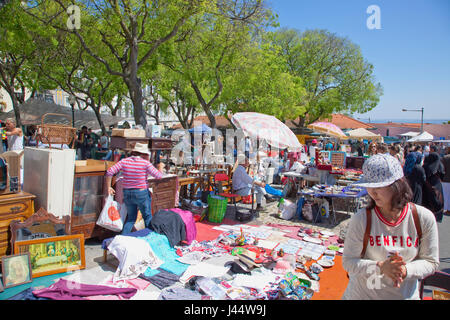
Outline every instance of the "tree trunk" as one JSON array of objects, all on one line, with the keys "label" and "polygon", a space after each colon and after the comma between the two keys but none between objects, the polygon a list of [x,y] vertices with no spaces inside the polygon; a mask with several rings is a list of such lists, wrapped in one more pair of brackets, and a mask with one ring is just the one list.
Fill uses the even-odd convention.
[{"label": "tree trunk", "polygon": [[103,121],[101,117],[101,113],[99,112],[100,108],[99,106],[98,109],[95,105],[91,105],[91,108],[94,112],[96,116],[98,122],[102,131],[103,132],[101,133],[106,135],[106,128]]},{"label": "tree trunk", "polygon": [[141,125],[145,131],[147,126],[146,115],[143,106],[143,97],[141,80],[138,76],[138,50],[137,39],[131,39],[130,57],[124,74],[128,75],[124,79],[126,85],[127,85],[132,103],[133,103],[134,117],[136,125]]},{"label": "tree trunk", "polygon": [[14,87],[12,86],[7,86],[9,87],[5,87],[5,89],[8,93],[11,99],[13,107],[16,123],[16,127],[20,129],[22,125],[21,121],[20,108],[20,104],[14,91]]}]

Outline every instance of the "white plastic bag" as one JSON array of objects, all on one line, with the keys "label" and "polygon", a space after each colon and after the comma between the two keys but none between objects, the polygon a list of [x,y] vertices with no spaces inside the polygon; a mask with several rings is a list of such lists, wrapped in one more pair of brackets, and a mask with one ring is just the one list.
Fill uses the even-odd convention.
[{"label": "white plastic bag", "polygon": [[124,205],[120,206],[120,204],[114,200],[113,196],[109,195],[96,223],[98,225],[109,230],[116,232],[120,232],[123,228],[124,223],[126,216],[126,206]]},{"label": "white plastic bag", "polygon": [[297,208],[296,203],[294,203],[288,200],[284,200],[284,202],[280,204],[279,209],[279,214],[281,219],[287,220],[291,220],[294,216]]}]

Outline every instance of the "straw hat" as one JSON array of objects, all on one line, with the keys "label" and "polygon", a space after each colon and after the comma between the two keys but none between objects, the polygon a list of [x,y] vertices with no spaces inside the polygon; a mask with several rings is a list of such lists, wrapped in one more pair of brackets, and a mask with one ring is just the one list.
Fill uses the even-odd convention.
[{"label": "straw hat", "polygon": [[127,149],[132,152],[138,152],[138,153],[150,155],[151,153],[148,148],[148,145],[141,143],[136,143],[133,149]]},{"label": "straw hat", "polygon": [[364,162],[363,167],[363,175],[362,179],[351,185],[358,186],[362,187],[375,188],[385,187],[390,185],[396,181],[404,177],[403,169],[398,159],[388,154],[376,154]]}]

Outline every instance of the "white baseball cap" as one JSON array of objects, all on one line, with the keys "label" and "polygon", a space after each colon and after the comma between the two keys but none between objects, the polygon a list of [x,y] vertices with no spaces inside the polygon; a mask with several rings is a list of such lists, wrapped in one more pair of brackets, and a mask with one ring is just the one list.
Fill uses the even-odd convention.
[{"label": "white baseball cap", "polygon": [[388,186],[400,179],[404,177],[403,169],[398,159],[388,154],[376,154],[365,161],[362,168],[363,172],[362,179],[351,185],[356,186],[371,188],[378,188]]}]

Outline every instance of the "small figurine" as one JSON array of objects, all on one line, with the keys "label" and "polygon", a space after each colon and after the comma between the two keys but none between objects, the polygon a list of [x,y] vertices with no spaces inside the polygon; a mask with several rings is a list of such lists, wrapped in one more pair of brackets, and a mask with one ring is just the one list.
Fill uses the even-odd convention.
[{"label": "small figurine", "polygon": [[281,257],[285,256],[284,255],[284,252],[282,248],[278,251],[278,256]]}]

